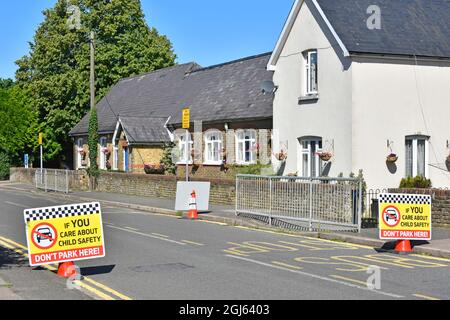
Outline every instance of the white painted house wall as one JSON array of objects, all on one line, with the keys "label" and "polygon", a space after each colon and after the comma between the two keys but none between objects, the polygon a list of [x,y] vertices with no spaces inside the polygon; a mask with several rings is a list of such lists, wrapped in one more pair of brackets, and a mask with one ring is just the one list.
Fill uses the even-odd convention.
[{"label": "white painted house wall", "polygon": [[[398,187],[401,180],[406,174],[406,157],[405,142],[406,136],[418,134],[430,136],[428,152],[428,176],[435,187],[450,187],[450,173],[445,163],[446,158],[449,153],[447,142],[450,138],[450,62],[439,61],[431,62],[418,61],[416,66],[415,58],[402,60],[363,58],[353,58],[353,147],[354,151],[352,168],[364,168],[366,178],[372,187],[380,188],[391,187]],[[398,155],[399,159],[390,171],[385,159],[391,150],[386,146],[388,141],[393,142],[393,152]]]},{"label": "white painted house wall", "polygon": [[[347,176],[352,172],[356,174],[362,169],[369,188],[383,188],[398,187],[401,180],[406,174],[405,155],[405,136],[420,134],[430,136],[427,155],[428,160],[427,173],[435,187],[450,187],[450,166],[444,162],[449,153],[446,140],[450,140],[450,62],[436,61],[418,61],[416,66],[415,59],[404,60],[381,58],[353,57],[347,58],[343,57],[343,51],[312,4],[302,4],[292,28],[280,53],[269,67],[274,70],[274,81],[278,89],[275,94],[274,105],[274,125],[273,152],[277,153],[288,141],[288,154],[284,174],[296,173],[301,176],[302,170],[301,148],[297,138],[305,136],[320,136],[327,148],[327,142],[334,142],[334,149],[330,150],[334,155],[328,176],[334,177],[342,173]],[[319,99],[315,102],[299,104],[303,82],[302,75],[303,71],[302,52],[310,49],[318,49],[318,89]],[[399,159],[394,167],[386,164],[386,158],[390,151],[387,145],[389,140],[393,142],[392,151],[398,155]]]},{"label": "white painted house wall", "polygon": [[[301,154],[301,148],[298,138],[306,136],[318,136],[322,137],[325,149],[331,149],[334,140],[334,150],[324,150],[334,152],[336,156],[331,165],[329,176],[336,176],[341,172],[349,174],[352,168],[352,125],[351,121],[352,91],[352,75],[351,70],[345,70],[338,54],[340,49],[336,42],[331,42],[322,31],[307,5],[303,3],[291,32],[277,62],[274,77],[274,82],[278,89],[275,95],[274,104],[274,129],[273,149],[274,153],[280,152],[280,142],[288,141],[288,156],[284,174],[296,173],[300,176],[302,171]],[[318,49],[318,92],[319,98],[316,102],[304,103],[299,104],[299,99],[302,94],[302,87],[305,81],[302,77],[303,69],[303,61],[302,52],[311,49]]]}]

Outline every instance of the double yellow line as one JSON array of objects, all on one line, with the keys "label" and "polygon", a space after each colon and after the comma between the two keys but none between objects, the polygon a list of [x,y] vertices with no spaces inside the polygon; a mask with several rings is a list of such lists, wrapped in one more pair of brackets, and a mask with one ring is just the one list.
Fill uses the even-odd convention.
[{"label": "double yellow line", "polygon": [[[105,285],[91,279],[85,276],[84,275],[82,281],[77,280],[73,283],[88,292],[96,298],[103,300],[133,300],[129,297]],[[28,259],[28,250],[25,246],[10,239],[0,236],[0,245]],[[51,265],[44,265],[42,267],[52,272],[56,272],[57,268]],[[88,282],[89,284],[85,283]]]}]

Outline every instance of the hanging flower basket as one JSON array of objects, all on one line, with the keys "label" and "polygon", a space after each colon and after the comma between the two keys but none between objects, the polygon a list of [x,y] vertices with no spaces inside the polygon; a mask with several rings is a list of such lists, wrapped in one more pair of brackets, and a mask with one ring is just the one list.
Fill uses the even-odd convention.
[{"label": "hanging flower basket", "polygon": [[393,153],[387,156],[387,162],[391,163],[395,163],[398,159],[398,156],[395,154]]},{"label": "hanging flower basket", "polygon": [[318,153],[319,158],[323,161],[326,162],[330,161],[333,156],[331,153],[327,152],[322,152],[324,153]]},{"label": "hanging flower basket", "polygon": [[84,149],[79,149],[79,153],[82,158],[82,160],[85,160],[87,153]]},{"label": "hanging flower basket", "polygon": [[287,158],[287,153],[286,153],[282,150],[281,149],[280,153],[276,153],[275,156],[275,158],[279,161],[285,161]]}]

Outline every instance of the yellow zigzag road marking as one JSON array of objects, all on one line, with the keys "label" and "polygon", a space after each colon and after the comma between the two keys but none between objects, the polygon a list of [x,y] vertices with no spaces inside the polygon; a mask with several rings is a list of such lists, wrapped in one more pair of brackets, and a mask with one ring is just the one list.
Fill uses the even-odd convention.
[{"label": "yellow zigzag road marking", "polygon": [[[24,246],[10,239],[0,236],[0,245],[12,250],[21,255],[28,258],[28,254],[23,252],[22,250],[15,248],[17,247],[21,248],[27,251],[28,249]],[[83,277],[85,281],[86,281],[124,300],[133,300],[127,296],[122,294],[117,291],[87,277]],[[102,299],[107,300],[115,300],[114,298],[81,281],[74,281],[74,283],[78,285],[82,288],[94,294]],[[57,271],[57,268],[51,265],[43,265],[42,267],[52,272]]]}]

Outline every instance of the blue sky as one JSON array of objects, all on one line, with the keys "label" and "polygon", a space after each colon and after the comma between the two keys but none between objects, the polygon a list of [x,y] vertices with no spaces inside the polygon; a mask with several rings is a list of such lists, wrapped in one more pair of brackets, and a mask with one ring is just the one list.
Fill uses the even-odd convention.
[{"label": "blue sky", "polygon": [[[203,66],[207,66],[273,50],[294,0],[228,0],[224,1],[210,0],[141,0],[148,24],[157,28],[160,33],[167,35],[172,42],[180,63],[195,61]],[[16,67],[14,61],[28,53],[29,49],[28,42],[32,41],[35,30],[43,20],[42,10],[53,6],[56,0],[1,0],[0,5],[0,78],[14,78]]]}]

